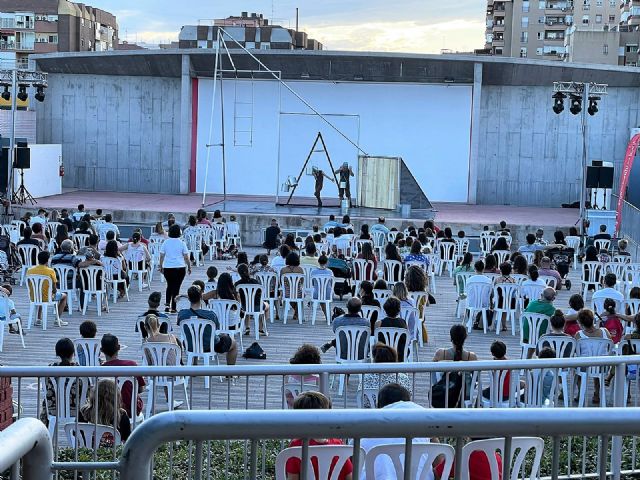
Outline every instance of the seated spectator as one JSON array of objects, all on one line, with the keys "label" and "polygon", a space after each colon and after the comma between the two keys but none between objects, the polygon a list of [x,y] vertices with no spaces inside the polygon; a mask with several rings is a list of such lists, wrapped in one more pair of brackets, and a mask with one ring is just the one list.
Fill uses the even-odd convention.
[{"label": "seated spectator", "polygon": [[538,228],[535,233],[536,239],[536,243],[539,245],[546,246],[547,242],[544,238],[544,231],[540,228]]},{"label": "seated spectator", "polygon": [[512,276],[512,267],[511,263],[507,262],[503,262],[499,267],[500,271],[500,276],[495,279],[495,284],[517,284],[516,280]]},{"label": "seated spectator", "polygon": [[207,214],[206,210],[202,209],[198,209],[196,216],[197,222],[199,224],[204,225],[211,226],[211,221],[207,218]]},{"label": "seated spectator", "polygon": [[[220,326],[216,315],[213,311],[202,309],[202,294],[200,288],[196,286],[191,286],[187,292],[190,305],[190,309],[183,309],[178,312],[177,321],[179,326],[182,321],[190,319],[193,317],[212,321],[216,326],[217,330]],[[235,341],[227,334],[215,335],[213,342],[213,350],[219,354],[226,354],[227,365],[235,365],[237,357],[237,346]],[[203,335],[204,351],[210,353],[212,340],[211,337],[212,332],[208,329],[204,329]],[[192,340],[188,335],[185,339],[187,347],[187,350],[192,349]],[[220,278],[221,281],[225,273]]]},{"label": "seated spectator", "polygon": [[[294,365],[318,365],[322,363],[320,350],[316,346],[308,344],[302,344],[296,351],[289,361],[289,364]],[[319,388],[319,384],[320,380],[318,375],[307,375],[303,377],[299,375],[292,374],[285,377],[285,384],[302,385],[310,385],[315,384]],[[285,399],[289,408],[292,408],[295,399],[290,391],[285,391]]]},{"label": "seated spectator", "polygon": [[159,241],[166,240],[168,237],[167,233],[164,228],[162,222],[157,222],[151,235],[150,239],[153,241]]},{"label": "seated spectator", "polygon": [[[81,338],[86,339],[95,339],[97,332],[97,327],[96,323],[90,320],[86,320],[79,325],[79,331]],[[87,366],[87,360],[84,354],[84,350],[78,347],[77,351],[78,363],[82,366]]]},{"label": "seated spectator", "polygon": [[371,240],[371,236],[369,226],[370,225],[364,224],[361,227],[361,232],[359,238],[361,240]]},{"label": "seated spectator", "polygon": [[[542,392],[542,402],[543,406],[549,406],[550,402],[553,401],[551,390],[554,380],[555,375],[553,371],[549,369],[545,371],[543,379]],[[546,359],[552,359],[557,357],[556,352],[551,346],[546,346],[539,350],[538,357],[540,360]]]},{"label": "seated spectator", "polygon": [[388,228],[385,223],[386,221],[385,217],[379,217],[377,223],[372,226],[371,225],[370,231],[372,232],[379,231],[385,234],[386,236],[389,232],[389,228]]},{"label": "seated spectator", "polygon": [[368,243],[362,244],[361,252],[357,256],[357,258],[373,262],[373,266],[367,264],[366,271],[366,277],[370,277],[375,281],[377,277],[378,260],[373,250],[372,244]]},{"label": "seated spectator", "polygon": [[[556,310],[553,316],[552,315],[549,322],[550,324],[550,331],[541,336],[539,342],[543,347],[550,344],[544,342],[544,338],[555,337],[562,337],[573,338],[565,332],[565,317],[564,313],[560,310]],[[572,356],[574,352],[569,348],[565,352],[564,358],[568,358]]]},{"label": "seated spectator", "polygon": [[[376,330],[379,328],[399,328],[407,330],[407,337],[402,337],[398,342],[398,356],[400,362],[404,362],[404,351],[407,340],[408,342],[411,338],[411,334],[408,328],[406,321],[400,317],[401,307],[401,302],[397,297],[391,296],[384,302],[383,309],[386,315],[383,319],[376,321]],[[384,343],[386,338],[380,333],[377,338],[378,342]]]},{"label": "seated spectator", "polygon": [[176,219],[175,214],[172,213],[168,214],[167,219],[166,221],[162,223],[164,230],[168,232],[171,226],[175,224],[176,223]]},{"label": "seated spectator", "polygon": [[134,234],[138,234],[140,235],[140,239],[139,241],[143,244],[148,247],[149,243],[150,243],[148,239],[145,238],[141,228],[140,227],[136,227],[133,231],[131,236],[128,240],[129,243],[133,242],[133,236]]},{"label": "seated spectator", "polygon": [[143,266],[143,260],[147,270],[150,270],[151,266],[151,256],[147,247],[142,241],[142,235],[138,232],[134,232],[131,237],[131,241],[125,245],[127,252],[127,259],[135,265],[138,270],[141,270]]},{"label": "seated spectator", "polygon": [[[581,328],[577,333],[575,338],[579,340],[587,338],[606,338],[611,339],[611,335],[607,329],[603,327],[597,328],[595,326],[593,312],[587,309],[583,309],[578,312],[577,318]],[[591,404],[596,405],[600,404],[600,378],[594,378],[594,391]],[[594,351],[583,351],[578,347],[577,356],[589,356],[593,355]]]},{"label": "seated spectator", "polygon": [[[405,283],[398,282],[394,284],[392,291],[393,295],[399,300],[400,300],[401,308],[418,308],[414,299],[410,297],[408,290]],[[406,320],[406,322],[413,341],[415,338],[415,334],[416,322],[418,322],[418,318],[416,318],[416,312],[411,313]]]},{"label": "seated spectator", "polygon": [[528,275],[528,263],[526,258],[522,255],[518,253],[514,253],[513,260],[513,273],[520,275]]},{"label": "seated spectator", "polygon": [[[17,320],[22,330],[21,316],[16,310],[15,304],[13,300],[8,298],[6,300],[6,310],[2,310],[0,314],[0,320],[7,321],[3,314],[8,309],[11,322]],[[13,292],[12,286],[8,283],[1,285],[0,290],[4,293],[10,298]],[[19,334],[20,330],[13,324],[9,324],[9,334]]]},{"label": "seated spectator", "polygon": [[[496,340],[491,344],[490,351],[494,360],[502,361],[503,360],[508,360],[507,354],[507,347],[505,343],[499,340]],[[500,402],[504,402],[509,401],[511,388],[510,381],[510,371],[506,371],[504,375],[503,388],[501,396],[497,401]],[[482,396],[486,399],[491,400],[491,387],[488,387],[482,390]],[[501,377],[503,371],[499,370],[495,373]]]},{"label": "seated spectator", "polygon": [[[181,345],[175,336],[176,335],[161,332],[160,325],[160,317],[154,314],[146,315],[144,324],[145,326],[145,330],[148,334],[145,338],[144,342],[161,343],[167,343],[175,345],[181,349]],[[176,358],[170,358],[171,354],[167,358],[167,365],[178,365],[180,362],[180,355]]]},{"label": "seated spectator", "polygon": [[22,240],[18,241],[17,245],[34,245],[41,249],[43,248],[41,241],[32,237],[32,229],[29,227],[25,227],[22,234],[23,238]]},{"label": "seated spectator", "polygon": [[67,239],[63,241],[60,245],[60,253],[55,253],[51,259],[51,266],[60,265],[65,265],[77,268],[78,264],[83,260],[78,256],[73,253],[73,242]]},{"label": "seated spectator", "polygon": [[[379,392],[382,387],[389,384],[400,384],[409,394],[410,401],[412,391],[413,383],[410,377],[405,373],[383,373],[381,374],[373,373],[364,375],[363,380],[358,386],[357,396],[362,395],[362,389],[372,391]],[[374,363],[398,363],[398,353],[394,348],[383,343],[379,342],[372,348],[372,358]],[[369,397],[363,396],[363,408],[373,408],[369,401]],[[383,407],[378,404],[378,409]]]},{"label": "seated spectator", "polygon": [[405,256],[404,261],[407,262],[420,262],[424,267],[425,272],[429,265],[429,260],[427,256],[422,253],[423,247],[419,240],[414,240],[411,246],[411,249],[409,254]]},{"label": "seated spectator", "polygon": [[622,304],[624,301],[624,295],[619,291],[615,289],[617,281],[617,276],[613,273],[607,273],[604,278],[604,284],[605,288],[598,290],[593,293],[592,300],[594,301],[598,299],[605,299],[609,298],[614,300]]},{"label": "seated spectator", "polygon": [[[362,303],[360,299],[356,297],[352,297],[347,303],[347,313],[335,318],[332,323],[332,329],[334,334],[338,328],[349,326],[364,326],[370,328],[370,324],[368,320],[362,317],[360,313],[361,311]],[[335,338],[330,342],[326,343],[321,347],[321,351],[325,353],[332,347],[336,347],[336,340]],[[360,346],[360,352],[363,354],[370,335],[362,337],[362,343]],[[341,338],[341,351],[346,353],[347,349],[346,338]]]},{"label": "seated spectator", "polygon": [[67,230],[68,233],[74,231],[74,221],[70,218],[69,213],[67,209],[62,209],[60,212],[60,223],[66,226]]},{"label": "seated spectator", "polygon": [[606,298],[603,303],[604,311],[599,315],[600,319],[600,325],[606,329],[610,334],[611,338],[616,345],[621,341],[624,334],[624,327],[621,319],[621,315],[616,312],[616,302],[610,298]]},{"label": "seated spectator", "polygon": [[104,251],[108,242],[111,241],[116,241],[119,252],[125,250],[127,246],[116,240],[116,232],[112,230],[107,230],[103,238],[98,242],[97,249],[100,251]]},{"label": "seated spectator", "polygon": [[617,254],[623,256],[631,256],[630,252],[627,251],[628,246],[628,242],[626,239],[622,239],[618,241],[618,250]]},{"label": "seated spectator", "polygon": [[[331,400],[319,392],[303,392],[294,400],[293,407],[294,410],[330,410],[332,406]],[[290,458],[287,462],[285,468],[287,476],[287,480],[299,480],[301,472],[301,458]],[[342,467],[338,476],[338,480],[350,480],[352,475],[353,467],[349,458]],[[323,439],[312,439],[309,440],[309,446],[324,445],[342,445],[343,441],[337,438]],[[311,463],[317,478],[318,472],[318,458],[311,458]],[[289,447],[300,447],[303,443],[302,439],[295,439],[290,442]],[[332,470],[338,461],[337,457],[332,460]]]},{"label": "seated spectator", "polygon": [[100,238],[105,238],[106,232],[111,231],[115,231],[116,239],[120,237],[120,232],[118,226],[113,223],[112,215],[107,213],[104,217],[104,222],[99,225],[99,231],[97,232]]},{"label": "seated spectator", "polygon": [[[321,255],[318,259],[318,268],[313,269],[311,272],[311,278],[316,277],[323,277],[321,276],[334,277],[333,271],[328,268],[328,262],[329,260],[327,256]],[[319,292],[316,286],[314,284],[314,290],[312,294],[313,299],[319,299]],[[333,293],[329,285],[327,287],[326,297],[332,298]],[[328,314],[326,318],[329,318]]]},{"label": "seated spectator", "polygon": [[[149,315],[154,315],[160,319],[167,319],[168,317],[165,313],[158,311],[161,303],[161,292],[156,292],[151,293],[148,298],[148,310],[139,316],[142,317],[146,317]],[[148,333],[145,325],[140,325],[140,321],[136,321],[135,331],[137,332],[141,329],[141,334],[144,340],[148,337]],[[163,334],[168,334],[168,324],[162,321],[159,331]]]},{"label": "seated spectator", "polygon": [[271,266],[275,269],[281,268],[285,266],[285,260],[291,251],[287,245],[282,245],[279,249],[279,255],[274,257],[271,261]]},{"label": "seated spectator", "polygon": [[572,337],[574,337],[580,329],[580,325],[578,324],[577,317],[578,312],[585,307],[583,296],[579,294],[575,294],[570,297],[569,302],[569,307],[570,307],[565,316],[565,320],[564,333]]},{"label": "seated spectator", "polygon": [[81,220],[85,215],[86,214],[84,204],[79,204],[77,208],[77,211],[72,214],[73,219],[75,223],[79,223]]},{"label": "seated spectator", "polygon": [[285,245],[289,248],[290,252],[294,252],[298,253],[299,252],[299,248],[296,244],[296,239],[294,234],[292,233],[288,233],[290,234],[287,234],[284,241],[284,245]]},{"label": "seated spectator", "polygon": [[[290,251],[285,260],[286,265],[279,271],[281,276],[292,273],[297,274],[304,274],[304,270],[300,266],[300,256],[294,251]],[[283,282],[284,288],[284,296],[289,297],[291,296],[290,288],[291,286],[289,282]],[[298,319],[298,311],[297,304],[293,302],[292,307],[294,312],[293,319],[294,321]],[[301,297],[303,293],[303,282],[298,282],[298,296]]]},{"label": "seated spectator", "polygon": [[454,283],[457,287],[458,294],[461,295],[465,294],[464,287],[464,283],[458,280],[458,275],[461,273],[469,273],[474,271],[472,264],[473,260],[473,253],[467,252],[463,257],[461,264],[454,269],[453,274]]},{"label": "seated spectator", "polygon": [[259,273],[276,273],[275,269],[270,266],[268,256],[263,254],[259,256],[258,263],[251,266],[250,270],[252,275]]},{"label": "seated spectator", "polygon": [[104,259],[113,259],[119,262],[120,267],[119,271],[112,270],[111,275],[114,280],[124,280],[126,284],[120,283],[117,284],[118,292],[118,298],[122,298],[126,294],[126,289],[130,282],[130,278],[128,274],[128,265],[124,257],[120,252],[116,241],[112,240],[107,243],[104,253]]},{"label": "seated spectator", "polygon": [[[373,284],[368,281],[362,281],[360,284],[360,290],[357,294],[361,301],[363,306],[370,306],[381,307],[380,302],[376,300],[373,294]],[[375,324],[378,319],[378,315],[375,311],[370,318],[370,331],[374,332],[375,328]]]},{"label": "seated spectator", "polygon": [[41,249],[46,249],[48,244],[48,240],[44,232],[43,225],[45,224],[37,222],[38,223],[32,223],[31,230],[32,228],[32,233],[31,238],[40,242]]},{"label": "seated spectator", "polygon": [[602,239],[607,240],[611,240],[611,236],[607,231],[607,226],[603,224],[604,225],[600,225],[598,234],[594,235],[593,240],[598,240]]},{"label": "seated spectator", "polygon": [[[556,310],[553,303],[556,297],[556,290],[550,287],[543,289],[542,298],[531,301],[526,308],[525,312],[545,315],[550,318],[555,314]],[[523,321],[521,326],[523,339],[526,343],[529,338],[529,327],[527,322]],[[548,328],[548,319],[541,322],[539,329],[539,337],[545,334]],[[531,358],[535,349],[529,348],[527,354],[527,358]]]},{"label": "seated spectator", "polygon": [[390,260],[402,262],[403,261],[401,256],[400,255],[398,248],[395,244],[394,244],[390,242],[386,245],[385,250],[385,258],[388,262]]},{"label": "seated spectator", "polygon": [[388,286],[385,280],[383,279],[379,279],[374,282],[373,290],[381,290],[385,291],[389,290]]},{"label": "seated spectator", "polygon": [[[131,426],[127,410],[119,407],[114,409],[115,405],[126,405],[124,397],[124,391],[125,387],[129,383],[124,383],[122,396],[113,379],[98,379],[97,385],[91,387],[89,396],[87,398],[87,403],[79,408],[78,423],[92,423],[96,422],[100,425],[116,425],[122,442],[125,442],[131,434]],[[114,446],[114,440],[110,434],[105,434],[100,442],[100,447],[105,448]]]},{"label": "seated spectator", "polygon": [[536,235],[529,233],[526,237],[526,244],[519,247],[518,251],[522,253],[527,252],[532,253],[543,248],[544,247],[536,242]]},{"label": "seated spectator", "polygon": [[96,260],[100,260],[102,255],[100,251],[98,250],[99,238],[96,234],[90,234],[88,241],[88,245],[83,247],[78,251],[78,255],[82,257],[88,258],[90,257]]},{"label": "seated spectator", "polygon": [[556,280],[554,288],[558,291],[561,287],[562,283],[562,278],[558,271],[552,268],[552,263],[550,258],[545,255],[540,262],[539,275],[544,276],[548,276],[552,277]]},{"label": "seated spectator", "polygon": [[40,208],[37,213],[37,215],[30,218],[30,221],[29,226],[33,227],[36,223],[40,223],[42,227],[46,225],[47,221],[46,215],[46,211],[44,209]]},{"label": "seated spectator", "polygon": [[499,273],[496,256],[492,254],[488,254],[484,260],[484,273],[489,274],[494,274]]},{"label": "seated spectator", "polygon": [[[43,251],[38,253],[37,260],[39,264],[27,270],[27,276],[32,275],[39,275],[48,277],[50,284],[43,282],[42,291],[42,298],[44,302],[49,302],[48,289],[50,285],[54,301],[58,302],[58,318],[62,316],[67,304],[67,295],[57,291],[57,279],[55,270],[48,266],[50,255],[48,251]],[[40,324],[42,315],[41,308],[38,308],[38,313],[36,325]],[[65,326],[69,323],[58,319],[58,326]],[[30,289],[29,296],[32,302],[34,299],[34,293]]]},{"label": "seated spectator", "polygon": [[[55,354],[61,360],[49,364],[49,366],[80,366],[74,361],[75,349],[72,339],[66,338],[62,338],[56,342],[55,349]],[[47,377],[45,385],[46,391],[45,397],[42,401],[42,407],[40,411],[40,420],[48,427],[49,423],[48,415],[55,416],[57,415],[56,387]],[[71,387],[69,396],[70,408],[70,412],[72,416],[76,416],[76,399],[79,398],[79,392],[77,392],[77,384],[75,380]]]},{"label": "seated spectator", "polygon": [[499,236],[491,249],[491,252],[502,251],[510,251],[510,249],[509,245],[505,236]]},{"label": "seated spectator", "polygon": [[[249,268],[247,264],[240,264],[238,267],[238,273],[241,279],[236,282],[234,286],[238,294],[239,300],[244,309],[247,309],[247,302],[242,291],[238,291],[238,287],[241,285],[261,285],[260,281],[251,277],[249,272]],[[257,311],[260,310],[260,302],[263,302],[264,315],[260,317],[259,332],[260,334],[266,336],[267,332],[265,326],[265,320],[269,315],[269,303],[261,298],[258,293],[255,298],[255,304],[253,308]],[[245,320],[251,320],[249,321],[245,321],[245,335],[250,335],[253,319],[250,317],[245,317]]]},{"label": "seated spectator", "polygon": [[304,255],[301,256],[300,261],[301,265],[308,265],[316,267],[318,266],[318,255],[315,243],[311,241],[306,244],[304,248]]},{"label": "seated spectator", "polygon": [[[132,360],[119,359],[120,344],[117,336],[110,334],[104,334],[101,340],[101,350],[105,357],[105,361],[101,366],[137,366],[136,362]],[[133,418],[131,410],[131,403],[133,392],[133,387],[130,382],[125,382],[122,387],[122,403],[129,418]],[[144,378],[139,376],[137,377],[138,389],[138,397],[136,400],[136,409],[135,416],[139,415],[142,411],[144,405],[140,394],[144,389],[146,384]]]}]

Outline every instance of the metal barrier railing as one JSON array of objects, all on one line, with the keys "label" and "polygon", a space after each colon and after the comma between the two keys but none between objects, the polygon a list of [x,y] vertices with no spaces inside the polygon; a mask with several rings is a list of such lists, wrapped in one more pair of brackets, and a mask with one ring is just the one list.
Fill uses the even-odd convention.
[{"label": "metal barrier railing", "polygon": [[[12,479],[24,478],[26,480],[47,480],[51,478],[51,469],[53,458],[53,451],[50,437],[46,428],[41,422],[35,419],[24,418],[16,422],[0,433],[0,472],[10,470]],[[22,476],[19,475],[22,469]]]},{"label": "metal barrier railing", "polygon": [[[580,371],[601,367],[598,378],[603,383],[608,373],[615,373],[609,393],[611,398],[602,398],[603,410],[613,414],[612,408],[625,406],[629,397],[631,407],[640,407],[640,383],[637,369],[634,377],[629,377],[626,367],[640,364],[640,356],[624,356],[494,361],[338,365],[334,364],[304,365],[211,366],[147,367],[0,367],[0,377],[12,377],[18,417],[39,417],[46,403],[45,393],[46,377],[70,378],[77,382],[84,380],[94,385],[102,378],[143,377],[149,379],[186,377],[189,381],[185,393],[171,379],[164,389],[156,386],[152,402],[145,392],[141,396],[146,402],[143,412],[151,412],[142,423],[134,423],[134,434],[160,411],[175,408],[165,398],[177,398],[172,394],[180,392],[193,410],[255,411],[256,416],[275,409],[281,410],[287,407],[286,387],[292,387],[287,381],[299,382],[298,392],[305,389],[307,380],[311,375],[317,380],[314,389],[322,392],[332,399],[335,409],[346,409],[365,404],[364,390],[355,379],[372,374],[386,374],[393,381],[399,381],[402,375],[412,392],[412,399],[421,406],[431,407],[430,397],[436,374],[449,375],[454,372],[467,372],[467,376],[476,379],[473,383],[462,383],[463,407],[496,407],[483,394],[483,386],[492,386],[491,374],[510,370],[510,388],[516,383],[518,393],[509,399],[509,407],[529,407],[528,394],[535,389],[540,376],[531,374],[548,371],[557,379],[563,371],[570,390],[564,395],[574,399],[574,379]],[[55,460],[53,467],[56,472],[69,472],[106,470],[116,474],[119,448],[115,442],[107,448],[85,452],[79,451],[78,444],[71,448],[63,426],[57,422],[52,432]],[[563,445],[569,457],[582,457],[581,463],[567,462],[562,471],[563,478],[586,478],[595,474],[588,460],[589,456],[586,441],[580,444],[570,438]],[[251,452],[245,448],[240,457],[234,456],[227,443],[219,457],[227,473],[234,462],[241,462],[246,476],[250,466]],[[625,447],[631,454],[625,456],[627,463],[612,462],[612,470],[640,473],[635,451],[639,448],[634,436]],[[352,380],[342,395],[330,386],[333,375],[351,375]],[[561,389],[555,389],[550,398],[549,406],[574,405],[561,399]],[[621,439],[616,437],[612,443],[612,458],[620,458],[623,447]],[[168,465],[174,465],[174,444],[167,449]],[[194,459],[189,452],[187,469],[192,472]],[[75,390],[75,404],[80,405],[80,391]],[[169,467],[166,478],[174,478],[174,471]],[[237,377],[234,381],[220,381],[225,376]],[[542,409],[528,410],[535,418]],[[267,469],[263,454],[262,461],[263,474]],[[77,417],[70,420],[77,425]],[[209,389],[203,382],[209,380]],[[566,413],[574,410],[562,408]]]}]

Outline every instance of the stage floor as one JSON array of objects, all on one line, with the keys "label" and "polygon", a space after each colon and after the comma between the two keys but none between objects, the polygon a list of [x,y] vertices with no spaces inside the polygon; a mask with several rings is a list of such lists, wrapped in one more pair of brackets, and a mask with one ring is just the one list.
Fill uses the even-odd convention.
[{"label": "stage floor", "polygon": [[[376,218],[383,215],[390,220],[423,220],[435,217],[436,222],[440,224],[487,224],[494,225],[502,220],[513,226],[527,226],[531,225],[566,228],[575,225],[580,214],[578,209],[523,207],[503,205],[434,204],[434,210],[412,210],[410,218],[403,218],[398,211],[364,208],[352,208],[349,213],[354,218]],[[202,194],[177,195],[101,192],[93,192],[74,190],[62,194],[38,199],[38,204],[32,207],[25,206],[27,210],[36,210],[41,207],[48,209],[76,209],[78,204],[83,203],[87,209],[93,211],[100,207],[106,212],[112,211],[147,212],[186,214],[195,213],[202,205]],[[208,212],[218,209],[226,213],[259,216],[298,216],[303,215],[326,216],[340,213],[337,200],[325,201],[325,206],[319,210],[315,205],[314,199],[303,199],[293,198],[296,205],[282,206],[275,206],[275,198],[251,196],[229,195],[226,201],[219,195],[207,195],[205,205]]]}]

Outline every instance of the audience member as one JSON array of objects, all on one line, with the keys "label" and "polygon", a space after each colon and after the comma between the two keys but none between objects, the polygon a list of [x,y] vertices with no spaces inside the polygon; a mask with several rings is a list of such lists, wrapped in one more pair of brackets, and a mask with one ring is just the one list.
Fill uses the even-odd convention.
[{"label": "audience member", "polygon": [[[316,346],[308,344],[302,344],[296,351],[289,361],[290,365],[318,365],[322,363],[321,358],[321,352]],[[319,388],[320,379],[318,375],[308,375],[304,376],[293,374],[285,376],[285,385],[290,384],[300,388],[300,384],[306,387],[315,385]],[[285,389],[285,398],[288,408],[292,408],[295,399],[291,390]]]},{"label": "audience member", "polygon": [[160,249],[159,271],[164,275],[167,285],[166,289],[165,308],[166,312],[176,313],[176,306],[175,297],[180,294],[180,289],[185,277],[186,273],[191,274],[191,265],[188,248],[181,238],[181,231],[179,226],[174,224],[169,228],[169,238],[165,240]]},{"label": "audience member", "polygon": [[[94,322],[90,320],[86,320],[80,324],[79,331],[80,335],[82,339],[95,339],[97,332],[97,326]],[[85,357],[84,349],[78,347],[77,352],[78,363],[82,366],[87,366],[87,359]]]},{"label": "audience member", "polygon": [[[545,315],[550,318],[555,314],[556,310],[553,303],[556,297],[556,290],[550,287],[546,287],[542,293],[542,298],[531,301],[529,303],[525,310],[526,313],[540,314]],[[521,325],[522,333],[522,338],[526,343],[529,339],[529,323],[523,320]],[[546,332],[548,328],[548,320],[546,319],[540,322],[538,338]],[[527,358],[531,358],[535,349],[528,349]]]},{"label": "audience member", "polygon": [[[363,326],[370,329],[370,322],[361,316],[361,311],[362,303],[360,299],[356,297],[352,297],[347,303],[347,313],[339,316],[332,321],[332,329],[334,334],[338,328],[350,326]],[[332,347],[336,347],[336,340],[335,338],[330,342],[326,343],[321,347],[321,351],[325,353]],[[359,344],[359,352],[363,354],[370,335],[362,336],[361,346]],[[341,351],[344,355],[347,350],[347,339],[342,337],[340,339]]]},{"label": "audience member", "polygon": [[617,301],[620,306],[625,299],[624,295],[618,290],[615,287],[617,283],[617,276],[613,273],[607,273],[604,277],[604,284],[605,288],[600,289],[594,292],[592,298],[594,302],[599,299],[605,299],[609,298]]},{"label": "audience member", "polygon": [[[576,334],[576,339],[578,340],[588,338],[602,338],[611,339],[611,335],[607,329],[603,327],[597,328],[594,322],[594,316],[593,312],[587,309],[583,309],[578,312],[577,318],[581,328]],[[594,380],[594,388],[592,400],[593,405],[600,405],[600,378],[596,377]],[[604,355],[606,351],[596,351],[596,349],[581,349],[579,343],[577,354],[579,356],[593,356]]]},{"label": "audience member", "polygon": [[552,268],[552,263],[550,257],[544,256],[540,261],[539,275],[552,277],[555,279],[555,283],[554,287],[557,291],[560,289],[562,284],[562,280],[561,276],[558,271]]},{"label": "audience member", "polygon": [[[400,363],[405,361],[404,354],[406,343],[411,341],[411,333],[405,320],[400,316],[401,308],[401,302],[397,297],[391,296],[384,302],[383,309],[386,316],[376,322],[376,330],[379,328],[398,328],[407,330],[407,336],[401,337],[398,341],[398,355]],[[385,343],[385,337],[380,333],[377,338],[377,342]]]},{"label": "audience member", "polygon": [[[56,387],[48,376],[45,381],[45,397],[42,401],[42,407],[40,410],[40,420],[47,426],[49,426],[49,416],[57,416],[57,397]],[[63,366],[80,366],[74,361],[75,349],[72,339],[66,338],[62,338],[55,343],[55,354],[60,360],[49,364],[54,367]],[[77,382],[73,381],[69,391],[69,400],[70,412],[72,416],[76,416],[76,399],[80,397],[81,392],[77,392]]]},{"label": "audience member", "polygon": [[[50,291],[53,297],[52,300],[57,302],[58,314],[58,318],[57,322],[58,326],[65,326],[69,323],[59,319],[66,308],[67,302],[67,294],[57,291],[57,279],[55,270],[48,266],[50,255],[48,251],[43,251],[38,253],[37,259],[38,265],[34,266],[27,270],[27,276],[32,275],[36,275],[48,277],[47,281],[43,282],[42,287],[42,300],[46,302],[50,301],[48,292]],[[36,325],[41,324],[42,306],[38,310],[38,319]],[[34,299],[34,293],[29,285],[29,297],[32,302]]]},{"label": "audience member", "polygon": [[[104,335],[101,340],[101,350],[105,357],[105,361],[101,366],[137,366],[136,362],[132,360],[120,359],[119,354],[121,348],[119,342],[118,337],[109,333]],[[122,404],[129,418],[133,418],[131,409],[133,390],[133,385],[129,382],[125,382],[122,386]],[[143,402],[140,394],[144,389],[146,384],[143,377],[140,376],[136,377],[138,385],[138,396],[136,399],[136,409],[135,416],[139,415],[142,411],[143,407]]]},{"label": "audience member", "polygon": [[[126,409],[121,408],[120,405],[126,405],[124,394],[125,387],[129,383],[124,383],[122,395],[113,379],[98,379],[98,383],[90,388],[90,393],[87,398],[87,403],[79,408],[78,423],[96,423],[100,425],[116,425],[118,431],[122,442],[125,442],[131,434],[131,429],[130,418]],[[107,433],[100,440],[100,448],[113,447],[115,440],[111,434]]]},{"label": "audience member", "polygon": [[[413,389],[413,383],[410,377],[405,373],[397,373],[365,374],[362,381],[358,386],[358,390],[356,394],[358,396],[363,395],[363,407],[366,408],[375,408],[371,405],[368,397],[362,394],[362,390],[373,392],[379,392],[381,388],[386,385],[394,383],[399,384],[409,393],[409,400]],[[372,349],[372,358],[374,363],[399,363],[398,353],[394,348],[379,341]],[[379,404],[377,408],[383,408]]]}]

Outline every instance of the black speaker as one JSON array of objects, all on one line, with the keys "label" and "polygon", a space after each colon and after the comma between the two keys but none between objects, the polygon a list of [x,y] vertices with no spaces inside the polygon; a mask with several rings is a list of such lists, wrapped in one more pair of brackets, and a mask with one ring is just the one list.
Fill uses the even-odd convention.
[{"label": "black speaker", "polygon": [[601,167],[599,174],[599,188],[609,189],[613,188],[614,178],[614,167]]},{"label": "black speaker", "polygon": [[26,148],[20,147],[22,148],[16,148],[16,156],[15,161],[14,168],[23,169],[30,169],[30,148]]},{"label": "black speaker", "polygon": [[586,188],[598,188],[599,184],[600,170],[601,167],[596,167],[588,166],[587,169]]},{"label": "black speaker", "polygon": [[8,180],[9,155],[9,148],[0,148],[0,192],[5,193],[7,188]]}]

